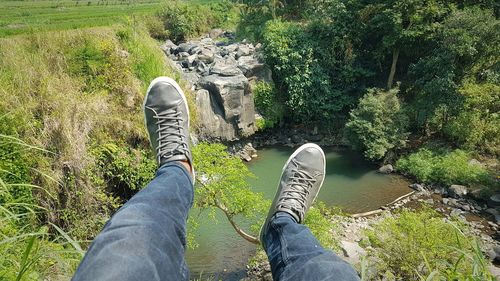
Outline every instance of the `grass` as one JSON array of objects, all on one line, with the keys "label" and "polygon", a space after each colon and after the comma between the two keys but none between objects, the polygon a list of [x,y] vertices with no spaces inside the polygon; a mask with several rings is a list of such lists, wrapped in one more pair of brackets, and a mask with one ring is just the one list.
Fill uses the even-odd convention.
[{"label": "grass", "polygon": [[151,14],[158,10],[161,0],[134,0],[122,1],[112,0],[108,1],[84,0],[80,1],[76,0],[68,0],[54,1],[56,0],[26,1],[0,1],[0,37],[4,37],[19,34],[34,33],[39,31],[75,29],[87,27],[106,26],[127,22],[131,16],[137,16]]}]

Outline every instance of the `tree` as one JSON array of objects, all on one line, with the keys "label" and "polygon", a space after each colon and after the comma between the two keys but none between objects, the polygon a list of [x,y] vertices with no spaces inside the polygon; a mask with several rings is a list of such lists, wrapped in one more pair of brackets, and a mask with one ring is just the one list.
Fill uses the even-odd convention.
[{"label": "tree", "polygon": [[254,176],[239,158],[228,153],[225,146],[221,144],[215,144],[201,143],[193,148],[193,159],[195,159],[194,165],[197,175],[195,200],[194,205],[201,209],[217,209],[223,212],[232,226],[239,235],[251,243],[260,244],[259,239],[255,236],[242,229],[238,224],[237,218],[243,216],[246,220],[254,222],[257,226],[262,223],[269,206],[269,202],[263,198],[263,194],[253,192],[245,179]]},{"label": "tree", "polygon": [[360,1],[365,5],[360,5],[358,13],[363,27],[361,33],[364,49],[369,55],[370,60],[375,59],[373,66],[378,65],[386,65],[388,60],[390,64],[387,80],[387,89],[390,89],[393,85],[398,63],[403,53],[410,61],[427,49],[432,48],[433,36],[439,26],[439,23],[448,15],[451,10],[451,5],[447,1],[435,0],[379,0],[377,1]]},{"label": "tree", "polygon": [[406,115],[401,111],[401,105],[397,96],[398,90],[394,89],[386,92],[376,89],[372,89],[361,99],[357,107],[350,112],[350,120],[346,123],[345,132],[346,137],[354,148],[362,150],[365,157],[371,160],[378,160],[383,158],[389,150],[400,148],[404,146],[408,136],[406,129],[408,124]]},{"label": "tree", "polygon": [[[425,125],[428,134],[441,130],[449,121],[454,119],[458,114],[468,110],[467,97],[462,89],[465,85],[489,83],[494,84],[499,84],[498,63],[498,57],[500,42],[499,22],[490,10],[483,10],[476,7],[454,11],[442,24],[439,31],[436,35],[436,45],[434,49],[411,66],[407,80],[406,97],[415,113],[414,117],[417,125]],[[495,91],[489,92],[492,96]]]}]

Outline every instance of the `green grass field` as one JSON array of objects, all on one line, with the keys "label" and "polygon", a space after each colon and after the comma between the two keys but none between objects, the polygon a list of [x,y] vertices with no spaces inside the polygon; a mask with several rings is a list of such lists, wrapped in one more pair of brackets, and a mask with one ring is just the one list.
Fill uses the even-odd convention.
[{"label": "green grass field", "polygon": [[55,0],[28,0],[8,1],[0,0],[0,37],[4,37],[12,35],[34,32],[41,30],[57,30],[81,28],[86,27],[111,25],[117,23],[123,22],[135,15],[141,15],[152,13],[158,9],[162,0],[99,0],[63,0],[59,1]]}]

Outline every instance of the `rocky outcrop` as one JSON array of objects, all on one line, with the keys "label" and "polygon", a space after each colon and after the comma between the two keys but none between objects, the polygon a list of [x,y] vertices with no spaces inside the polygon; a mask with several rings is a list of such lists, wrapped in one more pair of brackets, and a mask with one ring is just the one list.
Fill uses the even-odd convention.
[{"label": "rocky outcrop", "polygon": [[257,129],[255,120],[256,113],[250,84],[258,80],[271,81],[271,70],[263,63],[258,51],[261,47],[244,42],[240,43],[228,44],[217,42],[213,39],[222,36],[232,39],[232,34],[218,30],[212,30],[208,36],[199,40],[182,43],[177,45],[168,39],[161,47],[165,54],[174,62],[181,72],[183,77],[190,85],[196,96],[196,103],[199,115],[198,124],[198,132],[200,140],[233,141],[253,135]]}]

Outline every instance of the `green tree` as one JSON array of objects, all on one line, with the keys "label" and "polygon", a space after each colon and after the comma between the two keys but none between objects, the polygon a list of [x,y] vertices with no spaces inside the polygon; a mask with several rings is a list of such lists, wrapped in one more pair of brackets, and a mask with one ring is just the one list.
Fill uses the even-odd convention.
[{"label": "green tree", "polygon": [[406,129],[408,124],[407,117],[403,114],[399,100],[397,96],[398,91],[394,89],[386,92],[374,89],[372,89],[361,99],[357,107],[351,111],[349,121],[346,123],[345,132],[346,137],[354,148],[362,150],[365,157],[371,160],[378,160],[383,158],[389,150],[400,148],[404,146],[408,136]]},{"label": "green tree", "polygon": [[195,200],[194,205],[199,208],[215,211],[217,209],[223,212],[237,233],[246,240],[252,243],[260,244],[259,239],[257,237],[242,229],[238,224],[238,217],[244,217],[248,222],[252,222],[256,225],[261,225],[266,211],[268,210],[269,202],[263,199],[263,194],[252,192],[246,178],[253,176],[246,166],[238,157],[230,155],[226,150],[225,146],[221,144],[215,144],[201,143],[193,148],[193,157],[195,161],[194,165],[197,175]]},{"label": "green tree", "polygon": [[465,83],[499,83],[498,62],[498,54],[500,50],[500,21],[496,19],[491,11],[480,9],[476,7],[463,10],[456,10],[444,21],[436,37],[437,44],[435,48],[425,56],[421,57],[415,64],[410,67],[406,91],[408,100],[414,111],[413,117],[418,126],[425,125],[428,135],[436,131],[441,132],[442,128],[460,112],[467,110],[467,106],[464,102],[466,97],[459,92]]},{"label": "green tree", "polygon": [[[382,66],[383,69],[388,69],[387,83],[386,83],[388,90],[392,87],[400,58],[403,54],[407,64],[419,56],[422,52],[432,48],[434,34],[439,26],[439,22],[441,22],[451,10],[451,6],[448,1],[434,0],[379,0],[377,1],[360,1],[359,10],[357,13],[362,24],[360,33],[364,51],[368,52],[370,63],[369,67]],[[385,66],[389,64],[390,68]]]}]

